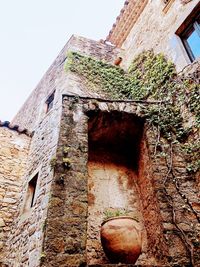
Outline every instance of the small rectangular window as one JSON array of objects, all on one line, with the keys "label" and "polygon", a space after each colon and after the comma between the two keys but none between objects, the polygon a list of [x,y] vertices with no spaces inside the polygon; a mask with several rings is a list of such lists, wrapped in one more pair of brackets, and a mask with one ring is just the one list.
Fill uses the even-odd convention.
[{"label": "small rectangular window", "polygon": [[29,185],[28,185],[30,193],[30,206],[31,208],[34,204],[35,196],[37,181],[38,177],[38,174],[37,174],[29,181]]},{"label": "small rectangular window", "polygon": [[27,190],[26,195],[23,211],[23,213],[28,212],[31,208],[32,207],[34,206],[35,202],[35,196],[37,184],[38,177],[38,173],[29,181]]},{"label": "small rectangular window", "polygon": [[53,107],[53,102],[54,100],[55,90],[48,98],[46,101],[47,108],[46,109],[46,113],[50,111]]}]

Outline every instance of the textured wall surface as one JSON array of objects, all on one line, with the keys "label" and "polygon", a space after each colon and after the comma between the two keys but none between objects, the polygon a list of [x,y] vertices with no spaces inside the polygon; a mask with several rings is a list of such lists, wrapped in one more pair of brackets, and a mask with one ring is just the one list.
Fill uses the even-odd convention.
[{"label": "textured wall surface", "polygon": [[83,113],[80,105],[76,106],[76,113],[72,102],[64,106],[61,122],[61,125],[57,152],[56,155],[56,162],[54,170],[55,175],[53,180],[45,231],[45,236],[43,250],[43,254],[44,256],[41,262],[41,266],[51,267],[56,266],[85,266],[86,260],[86,239],[87,217],[87,134],[87,123],[85,123],[86,117]]},{"label": "textured wall surface", "polygon": [[67,57],[67,53],[70,51],[76,51],[82,53],[80,54],[91,56],[97,59],[104,60],[108,62],[113,63],[118,54],[120,50],[112,46],[81,37],[76,36],[72,36],[48,70],[41,80],[38,85],[33,91],[27,100],[17,114],[13,120],[13,123],[19,125],[32,131],[35,129],[45,116],[45,102],[49,94],[56,90],[55,97],[60,99],[61,104],[61,97],[62,93],[70,93],[80,95],[91,95],[92,93],[89,89],[84,87],[80,79],[76,76],[72,74],[67,74],[64,68],[64,64]]},{"label": "textured wall surface", "polygon": [[[144,131],[143,140],[140,145],[139,169],[137,176],[133,175],[135,187],[131,192],[130,186],[126,196],[119,189],[127,185],[127,171],[118,164],[110,165],[102,170],[102,164],[105,160],[105,156],[97,162],[94,154],[94,162],[90,159],[87,166],[88,138],[88,121],[87,116],[98,114],[99,110],[111,115],[113,111],[119,111],[140,116],[140,111],[138,104],[100,102],[91,100],[69,97],[65,97],[57,157],[57,162],[45,231],[42,266],[81,266],[85,264],[105,264],[107,261],[100,248],[99,232],[100,228],[100,219],[106,206],[128,206],[133,211],[138,210],[145,230],[145,237],[143,241],[143,252],[138,260],[138,264],[142,266],[191,266],[191,253],[189,243],[193,249],[194,267],[200,264],[198,239],[199,235],[199,210],[198,181],[194,179],[187,173],[184,160],[176,143],[173,148],[173,170],[175,177],[168,175],[170,158],[170,148],[166,143],[167,161],[160,152],[155,156],[155,145],[156,135],[147,127]],[[106,203],[106,191],[103,195],[105,186],[109,191],[108,181],[99,177],[105,175],[106,169],[108,173],[112,173],[111,181],[114,194],[107,194],[111,199],[110,203]],[[65,169],[63,163],[67,160],[70,164]],[[138,196],[140,204],[134,204]],[[116,199],[115,194],[121,196]]]},{"label": "textured wall surface", "polygon": [[[62,98],[62,94],[74,94],[80,96],[96,97],[98,94],[85,87],[81,77],[69,72],[65,73],[64,66],[67,51],[77,51],[112,63],[120,51],[111,46],[79,37],[73,36],[64,48],[12,122],[35,131],[31,141],[28,157],[27,168],[24,176],[17,213],[17,218],[14,222],[7,244],[9,248],[9,253],[5,260],[9,267],[27,266],[32,267],[44,266],[48,267],[83,266],[87,263],[87,248],[89,252],[89,262],[95,262],[98,257],[99,241],[96,237],[99,230],[92,230],[91,222],[94,215],[92,210],[93,190],[88,191],[88,180],[92,182],[88,176],[87,162],[88,158],[88,112],[96,112],[100,110],[111,113],[115,111],[132,114],[140,116],[140,104],[117,102],[104,103],[87,99],[66,96]],[[138,174],[135,178],[137,190],[133,189],[134,196],[131,196],[130,187],[123,205],[130,204],[137,194],[141,205],[136,205],[142,215],[146,239],[143,253],[138,261],[142,264],[162,265],[191,266],[191,253],[190,246],[192,247],[196,266],[200,265],[198,240],[199,236],[200,208],[197,181],[187,173],[184,161],[178,147],[174,144],[174,170],[177,181],[171,176],[167,177],[170,159],[170,147],[166,147],[168,156],[167,163],[162,154],[155,156],[154,149],[156,137],[153,132],[146,128],[141,145],[140,163],[138,169]],[[127,50],[124,55],[124,65],[128,66],[133,57],[142,50],[151,48],[150,43],[154,44],[156,52],[165,51],[167,55],[176,61],[180,59],[173,45],[173,38],[169,40],[169,36],[187,15],[197,1],[193,1],[182,7],[179,1],[175,1],[167,13],[156,17],[154,10],[155,6],[162,12],[160,1],[156,0],[154,7],[151,0],[144,11],[143,19],[139,18],[138,23],[133,29],[124,45]],[[23,212],[29,180],[38,172],[38,181],[36,189],[35,202],[28,212]],[[52,109],[47,114],[45,110],[47,97],[55,90],[55,97]],[[102,195],[98,177],[93,179],[98,192],[96,196],[100,210]],[[178,63],[178,69],[187,64],[183,56],[182,61]],[[148,32],[146,22],[147,16],[145,12],[148,12],[150,30]],[[122,179],[126,185],[127,176],[123,168]],[[113,166],[109,170],[115,173],[119,179],[119,172],[113,171]],[[160,35],[166,29],[170,32],[166,35]],[[145,30],[148,41],[143,39]],[[86,220],[89,211],[90,223]],[[177,15],[177,10],[180,10],[181,18]],[[115,184],[115,189],[119,190],[119,184]],[[125,197],[123,189],[120,197]],[[184,199],[183,195],[187,195],[187,201]],[[93,241],[97,242],[92,249]],[[169,19],[170,26],[161,26],[167,25]],[[0,221],[3,227],[5,222]],[[191,244],[197,244],[193,248]],[[130,207],[134,209],[134,205]]]},{"label": "textured wall surface", "polygon": [[28,151],[30,142],[30,138],[23,134],[19,134],[18,132],[10,130],[4,127],[0,127],[0,267],[5,256],[5,253],[8,248],[6,248],[6,241],[10,233],[11,224],[16,218],[16,214],[18,207],[20,194],[23,182],[23,178],[26,166],[27,158]]},{"label": "textured wall surface", "polygon": [[[87,54],[99,59],[104,59],[113,62],[118,52],[111,46],[106,45],[80,37],[72,37],[43,78],[14,119],[13,123],[17,124],[30,130],[34,130],[34,135],[31,141],[26,172],[24,178],[20,196],[20,204],[17,212],[18,216],[16,220],[13,224],[11,234],[9,235],[8,246],[10,247],[9,256],[6,261],[10,267],[23,265],[35,267],[39,265],[43,258],[43,240],[47,214],[49,198],[51,194],[51,184],[54,174],[51,164],[51,159],[55,156],[57,148],[60,129],[60,124],[62,108],[62,94],[67,93],[81,95],[93,95],[88,90],[82,86],[81,78],[71,73],[67,73],[64,69],[64,65],[66,58],[67,51],[79,51],[84,54]],[[23,213],[29,180],[38,172],[38,180],[36,188],[36,193],[34,206],[27,212]],[[52,109],[46,114],[46,101],[49,94],[55,90],[55,96]]]},{"label": "textured wall surface", "polygon": [[168,58],[174,62],[176,66],[178,71],[181,71],[184,67],[190,63],[188,56],[185,51],[184,47],[179,37],[175,33],[187,17],[191,12],[194,7],[198,4],[199,0],[195,0],[191,1],[187,4],[183,4],[182,2],[178,0],[174,1],[167,12],[163,12],[164,6],[164,1],[158,0],[152,1],[150,0],[138,19],[136,24],[134,25],[122,47],[124,49],[124,53],[122,53],[124,67],[128,67],[135,56],[145,50],[153,49],[157,53],[161,52],[165,54]]},{"label": "textured wall surface", "polygon": [[[29,151],[26,171],[24,176],[23,185],[21,189],[20,200],[20,204],[18,208],[18,218],[14,221],[11,233],[9,236],[8,244],[9,248],[9,255],[6,260],[9,266],[27,266],[38,266],[41,256],[43,235],[47,209],[52,179],[53,177],[53,171],[50,165],[50,161],[56,150],[59,131],[59,124],[60,116],[59,109],[50,111],[41,122],[38,126],[33,137],[32,138]],[[38,172],[38,178],[35,195],[34,205],[24,212],[28,187],[28,183],[30,180]],[[60,104],[55,102],[55,106]]]},{"label": "textured wall surface", "polygon": [[[155,144],[156,136],[155,132],[147,130],[145,132],[145,138],[150,160],[151,160],[151,171],[145,170],[144,177],[148,178],[150,172],[152,175],[153,190],[156,195],[156,201],[160,211],[159,219],[161,223],[157,221],[156,225],[160,226],[153,230],[158,233],[159,247],[161,242],[163,243],[162,253],[156,248],[158,243],[154,239],[152,243],[153,254],[159,259],[166,258],[169,265],[188,266],[199,266],[200,264],[199,250],[200,224],[200,215],[199,184],[199,173],[193,174],[188,172],[186,168],[186,163],[179,143],[168,145],[164,139],[160,139],[165,148],[156,154],[153,150]],[[148,212],[147,216],[147,223],[155,227],[153,214],[157,213],[155,209],[153,212]],[[151,208],[151,202],[147,192],[142,185],[141,190],[146,196],[145,206]],[[151,240],[151,233],[147,233],[148,238]],[[145,179],[144,184],[149,180]],[[169,173],[170,168],[172,171]]]}]

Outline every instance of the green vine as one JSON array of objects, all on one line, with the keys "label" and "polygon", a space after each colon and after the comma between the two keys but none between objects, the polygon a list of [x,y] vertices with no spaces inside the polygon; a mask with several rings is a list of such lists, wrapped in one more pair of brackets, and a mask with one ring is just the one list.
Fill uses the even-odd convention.
[{"label": "green vine", "polygon": [[[66,71],[70,70],[83,78],[83,82],[92,89],[105,94],[105,95],[114,99],[154,100],[164,101],[163,104],[144,107],[142,111],[149,123],[158,127],[161,135],[171,142],[181,142],[194,143],[194,140],[188,142],[188,136],[193,133],[194,129],[199,129],[200,123],[200,107],[199,103],[200,97],[200,86],[190,78],[178,77],[174,66],[172,62],[167,61],[165,57],[161,54],[156,55],[151,51],[147,51],[142,53],[134,60],[129,68],[128,72],[126,72],[118,66],[114,66],[105,62],[86,56],[84,56],[76,52],[69,52],[65,66]],[[182,109],[184,106],[194,119],[193,123],[186,127],[183,120],[181,107]],[[199,163],[187,160],[189,172],[196,172],[200,170]],[[188,151],[186,156],[188,159]]]},{"label": "green vine", "polygon": [[[171,180],[177,192],[187,205],[189,210],[194,214],[199,223],[200,219],[197,214],[186,195],[182,193],[179,181],[175,174],[173,162],[173,154],[177,143],[185,158],[187,164],[186,168],[189,174],[197,173],[200,169],[200,144],[198,140],[198,134],[200,123],[200,107],[199,103],[200,97],[200,86],[194,77],[186,77],[177,75],[174,65],[170,62],[161,54],[156,55],[150,50],[139,55],[132,63],[127,73],[118,66],[114,66],[102,61],[73,52],[69,53],[67,59],[65,66],[66,71],[70,71],[82,77],[83,83],[90,88],[95,91],[113,99],[142,100],[156,100],[157,103],[149,105],[140,105],[141,109],[141,113],[152,128],[156,138],[154,155],[164,156],[165,158],[168,171],[163,180],[165,194],[172,211],[172,220],[181,237],[190,256],[191,266],[194,266],[193,249],[193,245],[177,222],[176,213],[173,197],[169,195],[166,185]],[[186,120],[184,113],[189,114],[189,116]]]},{"label": "green vine", "polygon": [[188,163],[187,168],[188,172],[193,172],[193,173],[197,172],[200,168],[200,141],[198,140],[196,140],[196,141],[188,143],[185,143],[182,147],[184,151],[186,160]]}]

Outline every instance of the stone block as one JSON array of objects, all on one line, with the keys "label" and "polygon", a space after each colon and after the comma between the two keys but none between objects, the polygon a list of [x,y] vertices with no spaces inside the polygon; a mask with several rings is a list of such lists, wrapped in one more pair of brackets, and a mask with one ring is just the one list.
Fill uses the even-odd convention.
[{"label": "stone block", "polygon": [[5,222],[4,222],[3,218],[0,218],[0,227],[4,227],[5,226]]}]

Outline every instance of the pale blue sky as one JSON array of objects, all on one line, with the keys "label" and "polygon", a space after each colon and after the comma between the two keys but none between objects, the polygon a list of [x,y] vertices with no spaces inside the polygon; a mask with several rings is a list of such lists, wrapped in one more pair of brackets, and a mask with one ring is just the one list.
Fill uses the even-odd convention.
[{"label": "pale blue sky", "polygon": [[96,40],[105,39],[121,9],[125,0],[0,0],[0,95],[0,120],[11,120],[31,92],[35,87],[43,75],[73,33]]}]

